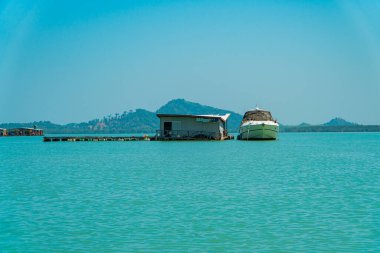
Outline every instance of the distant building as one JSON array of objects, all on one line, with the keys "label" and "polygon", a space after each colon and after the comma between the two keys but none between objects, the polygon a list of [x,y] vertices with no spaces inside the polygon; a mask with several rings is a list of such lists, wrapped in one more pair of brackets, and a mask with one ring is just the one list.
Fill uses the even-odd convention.
[{"label": "distant building", "polygon": [[10,129],[7,131],[7,135],[10,136],[41,136],[43,135],[43,131],[44,130],[35,128],[31,128],[21,127],[23,128],[18,128]]},{"label": "distant building", "polygon": [[0,128],[0,136],[7,136],[7,130],[2,128]]},{"label": "distant building", "polygon": [[200,139],[223,140],[229,138],[227,130],[227,120],[230,114],[222,115],[189,115],[167,114],[156,114],[160,119],[160,130],[157,131],[157,140],[183,140]]}]

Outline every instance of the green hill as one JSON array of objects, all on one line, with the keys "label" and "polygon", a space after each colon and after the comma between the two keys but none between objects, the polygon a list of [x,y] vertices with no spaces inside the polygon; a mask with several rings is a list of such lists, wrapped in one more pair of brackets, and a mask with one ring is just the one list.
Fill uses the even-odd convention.
[{"label": "green hill", "polygon": [[[92,133],[96,134],[119,133],[155,133],[159,128],[159,120],[155,113],[174,114],[216,114],[223,115],[227,113],[232,114],[228,120],[228,126],[229,132],[237,132],[243,115],[227,110],[208,106],[193,102],[188,101],[184,99],[175,99],[170,101],[158,109],[156,113],[141,109],[126,111],[120,114],[109,115],[100,119],[96,119],[80,123],[72,123],[64,125],[55,124],[49,121],[44,121],[25,123],[6,123],[0,124],[0,128],[6,128],[31,127],[36,126],[44,130],[46,134],[88,134]],[[297,126],[292,126],[280,125],[280,131],[285,132],[380,132],[380,126],[376,125],[369,126],[352,123],[340,118],[336,118],[324,124],[318,125],[312,125],[304,123]]]},{"label": "green hill", "polygon": [[159,127],[159,121],[155,113],[142,109],[138,109],[135,111],[131,111],[120,114],[111,115],[102,119],[93,120],[88,123],[91,130],[95,132],[120,133],[154,133]]},{"label": "green hill", "polygon": [[[39,128],[43,128],[46,134],[83,134],[98,133],[102,134],[115,133],[155,133],[159,128],[159,120],[155,113],[142,109],[138,109],[134,111],[126,111],[120,114],[109,115],[100,119],[96,119],[80,123],[71,123],[64,125],[55,124],[48,121],[25,123],[10,123],[0,124],[0,128],[32,127],[35,125]],[[178,114],[218,114],[223,115],[229,112],[231,115],[228,121],[228,127],[230,131],[237,131],[241,120],[242,116],[231,111],[216,108],[199,104],[181,99],[175,99],[170,101],[157,110],[157,113]]]},{"label": "green hill", "polygon": [[46,134],[87,134],[98,133],[102,134],[115,133],[154,133],[159,127],[159,119],[157,118],[155,113],[142,109],[138,109],[135,111],[131,111],[118,114],[110,115],[101,119],[95,119],[88,122],[76,123],[71,123],[63,125],[54,124],[48,121],[25,123],[8,123],[0,124],[0,128],[7,128],[30,127],[36,126],[44,130]]},{"label": "green hill", "polygon": [[327,126],[353,126],[358,125],[358,124],[350,122],[347,121],[341,118],[337,118],[339,117],[335,118],[324,124],[322,125]]},{"label": "green hill", "polygon": [[227,113],[231,114],[228,120],[228,128],[230,132],[237,132],[238,130],[243,116],[234,112],[228,110],[215,108],[215,107],[208,106],[184,100],[185,99],[175,99],[170,101],[159,109],[158,108],[157,113],[166,114],[193,114],[197,115],[210,114],[215,114],[224,115]]}]

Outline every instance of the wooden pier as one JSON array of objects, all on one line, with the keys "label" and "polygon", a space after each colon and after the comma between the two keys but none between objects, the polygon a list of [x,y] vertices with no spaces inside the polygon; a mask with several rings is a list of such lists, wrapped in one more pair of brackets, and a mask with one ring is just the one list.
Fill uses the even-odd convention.
[{"label": "wooden pier", "polygon": [[201,134],[196,136],[180,135],[164,135],[156,134],[158,135],[150,136],[146,135],[142,136],[43,136],[43,142],[99,142],[122,141],[211,141],[230,140],[234,140],[234,136],[230,135],[224,136],[223,138],[217,137],[219,138],[212,138],[209,136]]},{"label": "wooden pier", "polygon": [[43,142],[89,142],[120,141],[146,141],[155,140],[155,137],[143,136],[91,136],[53,136],[47,137],[46,135],[43,139]]}]

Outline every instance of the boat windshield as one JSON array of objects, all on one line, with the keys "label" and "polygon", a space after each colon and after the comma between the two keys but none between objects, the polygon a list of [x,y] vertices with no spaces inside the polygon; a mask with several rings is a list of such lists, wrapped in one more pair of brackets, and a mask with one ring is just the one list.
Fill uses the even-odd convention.
[{"label": "boat windshield", "polygon": [[271,114],[269,111],[255,110],[253,111],[249,111],[245,113],[243,120],[243,122],[248,121],[254,120],[255,121],[273,121],[273,119]]}]

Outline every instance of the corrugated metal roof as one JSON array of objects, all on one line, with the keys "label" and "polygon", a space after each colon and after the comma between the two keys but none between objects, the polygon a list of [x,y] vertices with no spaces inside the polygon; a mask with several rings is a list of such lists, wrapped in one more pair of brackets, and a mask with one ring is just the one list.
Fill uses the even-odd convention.
[{"label": "corrugated metal roof", "polygon": [[211,115],[213,114],[207,115],[193,115],[175,114],[157,114],[157,117],[161,118],[162,117],[175,117],[192,118],[217,118],[222,120],[225,121],[229,118],[230,114],[228,113],[229,114],[221,115]]},{"label": "corrugated metal roof", "polygon": [[7,129],[10,130],[15,130],[19,129],[28,130],[36,130],[41,131],[44,129],[39,129],[24,127],[19,127],[21,128],[17,128]]}]

